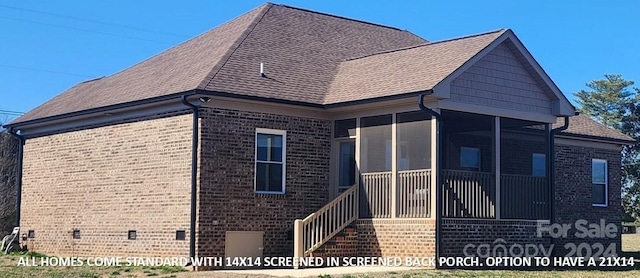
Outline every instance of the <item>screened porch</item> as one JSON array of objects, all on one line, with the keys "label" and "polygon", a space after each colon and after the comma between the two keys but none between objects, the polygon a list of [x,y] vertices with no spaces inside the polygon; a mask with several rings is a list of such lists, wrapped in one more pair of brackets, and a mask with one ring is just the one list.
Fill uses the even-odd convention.
[{"label": "screened porch", "polygon": [[[547,124],[475,114],[450,111],[442,111],[442,123],[440,127],[423,111],[407,112],[337,120],[335,124],[334,139],[336,182],[336,194],[342,192],[355,185],[359,186],[358,195],[358,218],[433,218],[436,209],[435,190],[436,179],[440,182],[442,198],[442,218],[549,219],[549,186],[547,181],[549,141],[548,137],[549,129]],[[437,147],[441,152],[441,166],[437,167]]]}]

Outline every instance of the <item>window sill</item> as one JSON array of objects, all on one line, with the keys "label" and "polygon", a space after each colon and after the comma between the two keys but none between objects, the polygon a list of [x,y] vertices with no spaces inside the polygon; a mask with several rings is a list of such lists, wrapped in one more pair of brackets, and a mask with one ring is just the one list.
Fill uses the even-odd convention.
[{"label": "window sill", "polygon": [[259,192],[254,192],[256,197],[261,198],[269,198],[280,199],[284,199],[286,195],[285,192],[265,192],[257,191]]},{"label": "window sill", "polygon": [[600,207],[605,208],[609,206],[606,204],[592,204],[592,207]]}]

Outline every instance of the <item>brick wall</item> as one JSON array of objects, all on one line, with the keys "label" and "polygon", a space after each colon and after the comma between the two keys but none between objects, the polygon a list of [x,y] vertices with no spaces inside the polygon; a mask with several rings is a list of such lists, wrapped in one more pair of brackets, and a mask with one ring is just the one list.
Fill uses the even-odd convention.
[{"label": "brick wall", "polygon": [[[468,244],[488,244],[493,249],[498,244],[504,244],[510,246],[515,243],[520,244],[542,244],[547,248],[553,243],[553,256],[562,256],[568,253],[565,244],[572,243],[576,246],[582,243],[587,243],[595,252],[601,248],[591,246],[595,243],[602,243],[606,249],[611,244],[615,244],[616,252],[620,252],[621,214],[620,192],[621,188],[620,155],[619,151],[567,145],[555,145],[555,224],[571,224],[567,237],[563,237],[552,239],[546,231],[542,231],[542,237],[538,237],[537,233],[538,229],[536,222],[515,220],[511,221],[499,220],[443,219],[442,236],[443,243],[441,251],[443,256],[463,256],[464,247]],[[609,205],[605,207],[592,207],[591,159],[604,159],[608,161],[608,199]],[[580,219],[585,219],[587,224],[600,224],[603,218],[606,224],[613,223],[618,231],[616,238],[576,238],[576,221]]]},{"label": "brick wall", "polygon": [[[566,243],[570,242],[575,244],[586,243],[590,245],[596,242],[602,242],[606,247],[614,243],[618,253],[620,249],[621,241],[620,235],[622,230],[621,223],[622,212],[621,205],[621,155],[619,151],[556,144],[555,149],[556,156],[555,165],[555,223],[572,225],[566,238],[562,237],[555,240],[556,245],[562,246]],[[602,159],[607,160],[608,169],[608,207],[592,207],[592,188],[591,159]],[[613,238],[576,238],[574,233],[578,232],[575,221],[583,218],[590,224],[600,224],[600,219],[605,219],[605,225],[611,223],[617,226],[617,236]],[[564,248],[557,248],[558,251],[565,251]]]},{"label": "brick wall", "polygon": [[334,257],[332,258],[357,257],[361,255],[358,253],[359,245],[358,234],[355,225],[351,225],[344,229],[313,252],[313,257],[318,257],[327,258]]},{"label": "brick wall", "polygon": [[[201,185],[198,205],[199,223],[197,250],[199,256],[224,256],[225,231],[264,231],[264,256],[293,256],[293,223],[296,218],[302,219],[326,204],[329,193],[329,168],[331,121],[308,118],[222,109],[203,108],[201,112],[202,139],[201,164]],[[287,130],[286,155],[286,193],[281,195],[254,194],[254,170],[255,136],[256,128]]]},{"label": "brick wall", "polygon": [[435,220],[423,219],[361,219],[356,221],[356,228],[358,235],[358,256],[389,257],[412,257],[419,258],[435,256]]},{"label": "brick wall", "polygon": [[[525,246],[527,244],[533,244],[537,246],[539,251],[546,250],[550,250],[551,240],[543,234],[542,238],[537,236],[538,224],[536,221],[519,220],[502,220],[488,219],[484,220],[472,219],[443,219],[441,233],[442,237],[441,256],[484,256],[486,248],[478,250],[478,245],[488,245],[490,253],[486,256],[496,257],[505,256],[504,250],[499,246],[506,246],[507,249],[515,245]],[[513,254],[518,254],[519,250],[515,246]],[[506,257],[510,254],[507,250]]]},{"label": "brick wall", "polygon": [[[188,256],[190,199],[191,115],[180,115],[163,118],[146,119],[113,125],[67,132],[38,138],[28,139],[24,148],[24,166],[21,219],[21,228],[23,233],[33,229],[36,237],[26,241],[28,249],[52,255],[71,256]],[[187,240],[176,240],[176,230],[186,230]],[[137,240],[127,240],[128,230],[137,230]],[[80,230],[81,239],[72,239],[73,229]]]}]

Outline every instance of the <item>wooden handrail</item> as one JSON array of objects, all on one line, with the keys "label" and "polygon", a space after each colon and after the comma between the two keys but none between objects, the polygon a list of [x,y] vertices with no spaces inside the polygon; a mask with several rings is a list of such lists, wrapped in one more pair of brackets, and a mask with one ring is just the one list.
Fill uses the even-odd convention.
[{"label": "wooden handrail", "polygon": [[294,225],[294,257],[308,257],[318,248],[358,218],[358,186],[354,185],[317,211],[302,219],[295,220]]}]

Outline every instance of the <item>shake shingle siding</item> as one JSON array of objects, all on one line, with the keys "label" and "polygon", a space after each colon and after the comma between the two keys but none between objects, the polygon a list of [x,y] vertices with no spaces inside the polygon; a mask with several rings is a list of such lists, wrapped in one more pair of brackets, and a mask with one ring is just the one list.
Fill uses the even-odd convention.
[{"label": "shake shingle siding", "polygon": [[549,97],[530,73],[526,69],[505,42],[498,46],[451,82],[451,101],[481,105],[486,106],[520,111],[550,114],[552,105]]}]

